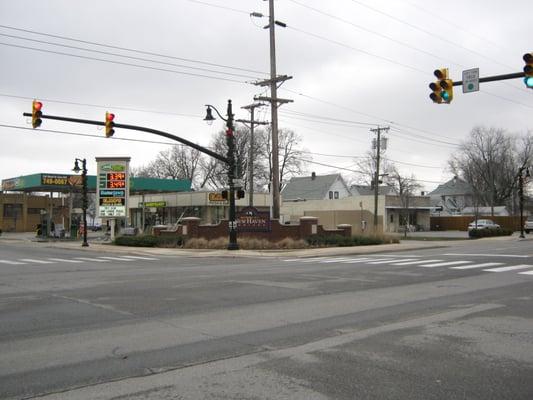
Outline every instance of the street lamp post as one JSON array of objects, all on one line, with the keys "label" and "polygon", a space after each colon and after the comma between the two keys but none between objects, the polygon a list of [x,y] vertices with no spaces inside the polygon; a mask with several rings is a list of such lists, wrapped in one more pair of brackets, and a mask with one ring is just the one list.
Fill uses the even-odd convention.
[{"label": "street lamp post", "polygon": [[530,177],[530,173],[528,168],[524,166],[522,167],[521,167],[518,174],[519,188],[519,195],[520,217],[520,238],[525,238],[524,232],[523,215],[524,195],[523,190],[524,182],[524,178],[528,178]]},{"label": "street lamp post", "polygon": [[[75,158],[75,164],[73,170],[76,173],[82,172],[82,199],[83,221],[83,238],[82,247],[88,247],[87,236],[87,210],[88,206],[87,179],[87,174],[86,159],[81,159]],[[82,168],[80,169],[78,162],[82,162]]]},{"label": "street lamp post", "polygon": [[238,250],[239,246],[237,242],[237,230],[234,181],[235,177],[235,156],[234,127],[233,123],[234,119],[231,100],[228,100],[227,111],[227,118],[224,118],[214,106],[207,104],[206,116],[204,120],[211,124],[215,119],[212,114],[212,108],[216,112],[219,117],[226,122],[226,139],[228,150],[227,154],[228,172],[228,184],[229,188],[228,192],[229,200],[229,243],[227,249],[230,250]]}]

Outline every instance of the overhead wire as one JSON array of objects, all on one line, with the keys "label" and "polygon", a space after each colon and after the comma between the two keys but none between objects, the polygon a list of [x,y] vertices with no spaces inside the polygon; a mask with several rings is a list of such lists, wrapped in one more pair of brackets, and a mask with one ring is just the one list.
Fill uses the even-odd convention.
[{"label": "overhead wire", "polygon": [[178,74],[224,81],[238,83],[242,84],[246,84],[248,82],[229,78],[227,78],[207,75],[168,69],[136,64],[118,61],[114,60],[110,60],[74,54],[55,51],[36,48],[31,47],[27,46],[17,45],[8,43],[0,42],[0,46],[1,45],[18,48],[40,52],[60,55],[83,59],[103,62],[108,63],[135,67],[143,69],[153,70]]},{"label": "overhead wire", "polygon": [[0,33],[1,36],[44,44],[89,52],[134,60],[141,61],[170,66],[207,72],[237,77],[240,77],[252,79],[257,79],[257,76],[246,75],[238,73],[234,73],[192,66],[182,64],[178,64],[140,57],[131,56],[99,50],[90,49],[82,47],[69,45],[36,39],[26,38],[21,36],[4,34],[5,33]]},{"label": "overhead wire", "polygon": [[244,68],[215,63],[194,59],[174,56],[166,54],[132,48],[119,46],[98,42],[85,40],[62,35],[53,34],[27,29],[0,24],[0,28],[12,30],[60,39],[82,43],[102,47],[148,55],[183,61],[216,67],[230,69],[239,70],[244,72],[248,72],[266,75],[268,74],[267,72]]}]

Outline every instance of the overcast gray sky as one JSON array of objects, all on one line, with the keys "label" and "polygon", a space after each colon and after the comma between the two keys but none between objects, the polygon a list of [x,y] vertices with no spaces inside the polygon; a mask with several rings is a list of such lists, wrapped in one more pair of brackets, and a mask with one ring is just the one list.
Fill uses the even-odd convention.
[{"label": "overcast gray sky", "polygon": [[[221,129],[221,123],[204,124],[204,104],[210,103],[225,111],[227,99],[232,98],[237,119],[249,117],[240,107],[251,103],[262,89],[249,83],[269,76],[269,42],[266,18],[250,18],[251,11],[268,15],[268,2],[260,0],[192,0],[140,1],[136,0],[46,1],[0,0],[0,156],[0,179],[40,172],[69,173],[75,157],[88,158],[90,173],[95,173],[95,156],[132,156],[132,166],[144,165],[169,145],[118,140],[126,138],[165,142],[156,136],[116,130],[115,139],[105,139],[101,128],[44,120],[41,129],[34,131],[22,112],[30,112],[33,97],[44,102],[43,113],[103,120],[106,110],[116,113],[116,122],[148,126],[167,131],[206,146],[214,133]],[[369,150],[373,134],[368,130],[378,125],[390,126],[387,154],[406,174],[414,173],[428,190],[451,177],[445,166],[450,155],[475,125],[502,127],[520,135],[533,128],[533,90],[526,89],[520,79],[481,84],[481,92],[466,94],[457,86],[452,105],[435,105],[429,98],[433,69],[448,66],[452,80],[461,80],[461,70],[479,67],[481,77],[523,71],[522,55],[533,50],[531,35],[531,1],[515,0],[424,1],[420,0],[277,0],[275,18],[288,26],[276,30],[278,73],[293,76],[278,93],[295,101],[280,108],[280,127],[297,131],[314,162],[331,166],[312,164],[307,168],[318,173],[351,173],[340,168],[355,169],[355,158]],[[91,137],[44,131],[51,130],[95,136]],[[270,120],[268,108],[259,117]]]}]

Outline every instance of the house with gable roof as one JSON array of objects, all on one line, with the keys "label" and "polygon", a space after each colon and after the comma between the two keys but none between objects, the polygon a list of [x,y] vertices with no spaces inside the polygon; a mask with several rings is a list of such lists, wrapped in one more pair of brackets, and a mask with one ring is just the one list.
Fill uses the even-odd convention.
[{"label": "house with gable roof", "polygon": [[313,172],[310,176],[298,177],[291,178],[281,191],[281,195],[284,202],[315,200],[335,200],[352,196],[349,188],[340,174],[321,175],[317,175]]}]

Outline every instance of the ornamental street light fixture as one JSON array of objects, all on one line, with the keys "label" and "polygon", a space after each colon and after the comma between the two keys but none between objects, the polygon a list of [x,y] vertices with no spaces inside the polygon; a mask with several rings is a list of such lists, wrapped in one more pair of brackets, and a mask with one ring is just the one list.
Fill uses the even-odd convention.
[{"label": "ornamental street light fixture", "polygon": [[524,179],[530,177],[530,171],[526,166],[522,166],[519,171],[518,175],[519,191],[520,218],[520,238],[525,238],[524,231],[523,215],[524,197],[523,189],[524,183]]},{"label": "ornamental street light fixture", "polygon": [[226,122],[226,140],[228,149],[227,153],[228,175],[228,183],[229,189],[228,193],[229,203],[229,243],[227,249],[230,250],[238,250],[239,246],[237,242],[237,231],[234,178],[236,178],[235,173],[235,156],[234,127],[233,123],[234,119],[231,100],[228,100],[227,111],[227,118],[224,118],[214,106],[206,104],[206,115],[204,119],[209,125],[216,119],[212,114],[213,109],[219,117]]},{"label": "ornamental street light fixture", "polygon": [[[87,176],[86,159],[80,159],[76,158],[75,161],[73,172],[77,173],[82,172],[82,199],[83,221],[83,238],[82,247],[88,247],[87,236],[87,217],[86,219],[87,213],[88,204],[87,181]],[[82,164],[82,168],[79,167],[79,162],[83,163]]]}]

